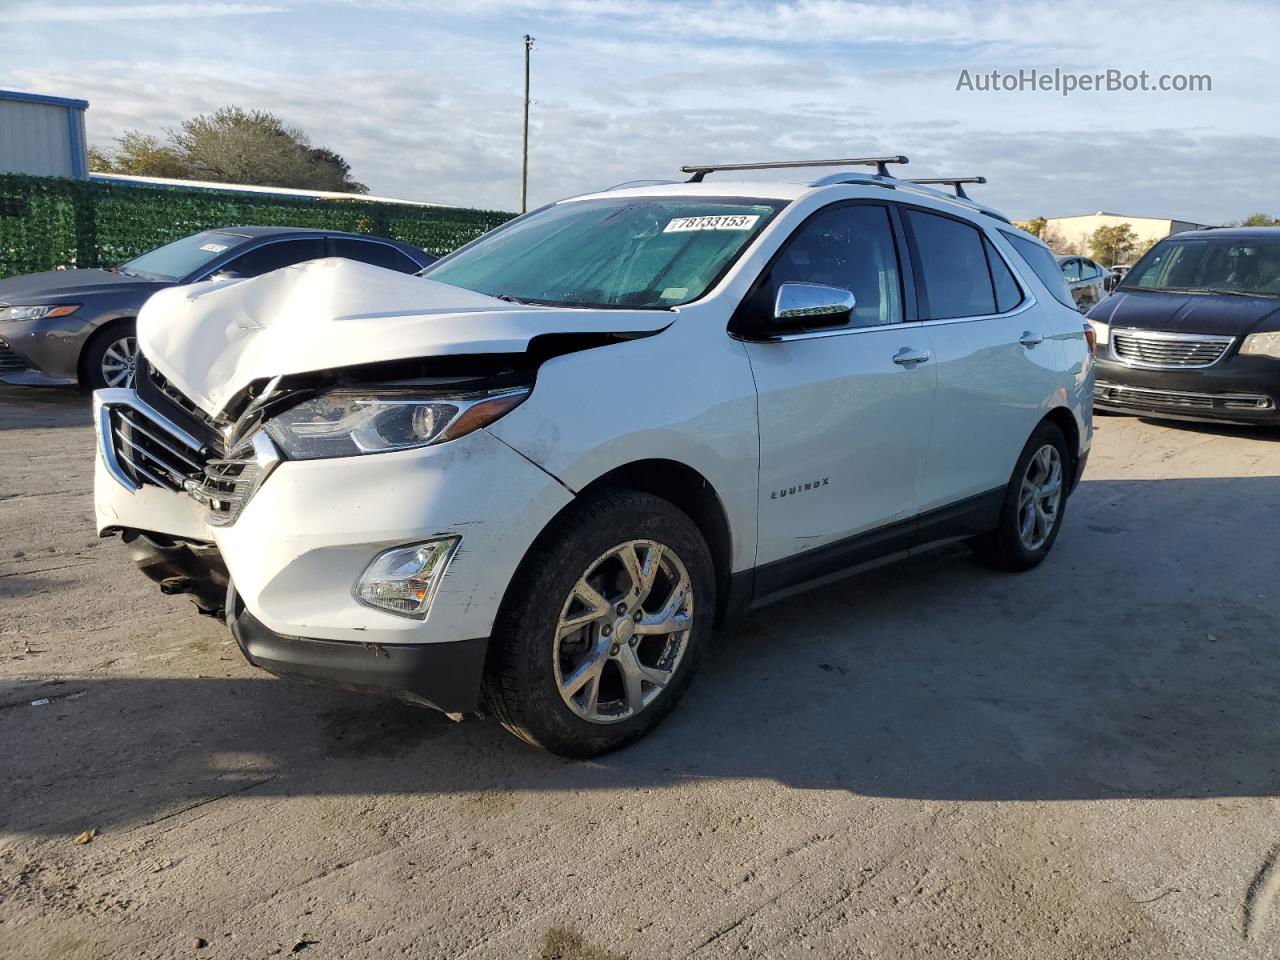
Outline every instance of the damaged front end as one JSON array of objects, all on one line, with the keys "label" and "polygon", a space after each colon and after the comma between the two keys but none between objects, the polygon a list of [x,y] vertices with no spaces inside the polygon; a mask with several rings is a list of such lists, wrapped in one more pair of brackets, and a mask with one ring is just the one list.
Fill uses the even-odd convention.
[{"label": "damaged front end", "polygon": [[[135,389],[104,389],[94,393],[95,419],[103,469],[128,494],[176,493],[198,504],[208,530],[232,526],[274,469],[286,459],[314,459],[423,446],[456,438],[482,426],[518,405],[530,392],[538,357],[529,353],[512,356],[492,354],[384,362],[276,378],[248,385],[218,416],[210,416],[189,400],[146,360],[140,362]],[[138,567],[167,594],[188,594],[201,613],[222,617],[226,614],[229,576],[216,543],[198,536],[191,524],[176,534],[173,523],[156,522],[158,528],[100,521],[100,535],[120,533]]]},{"label": "damaged front end", "polygon": [[139,568],[168,594],[187,594],[201,612],[224,618],[249,662],[281,676],[374,690],[459,713],[476,708],[486,647],[507,587],[536,536],[573,500],[571,489],[485,427],[526,403],[545,364],[556,357],[656,335],[675,319],[671,311],[556,309],[516,303],[361,264],[322,260],[249,279],[172,288],[152,296],[138,318],[139,365],[134,388],[96,391],[95,512],[100,536],[121,535]]}]

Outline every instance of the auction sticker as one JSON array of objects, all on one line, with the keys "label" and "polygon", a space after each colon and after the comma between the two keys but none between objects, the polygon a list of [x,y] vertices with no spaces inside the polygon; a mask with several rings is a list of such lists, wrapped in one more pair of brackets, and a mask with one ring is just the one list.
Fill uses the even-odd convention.
[{"label": "auction sticker", "polygon": [[213,253],[221,253],[227,249],[227,245],[209,242],[201,245],[200,250]]},{"label": "auction sticker", "polygon": [[759,219],[759,215],[713,215],[671,219],[664,229],[664,233],[708,230],[751,230]]}]

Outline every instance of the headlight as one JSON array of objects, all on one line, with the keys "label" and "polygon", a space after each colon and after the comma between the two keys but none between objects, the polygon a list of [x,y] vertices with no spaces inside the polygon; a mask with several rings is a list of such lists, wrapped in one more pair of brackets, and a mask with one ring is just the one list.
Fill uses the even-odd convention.
[{"label": "headlight", "polygon": [[11,321],[34,320],[50,317],[60,317],[70,315],[80,308],[79,304],[60,305],[12,306],[0,308],[0,321]]},{"label": "headlight", "polygon": [[1090,319],[1087,322],[1093,327],[1097,346],[1106,346],[1109,341],[1109,324]]},{"label": "headlight", "polygon": [[1263,356],[1272,358],[1280,359],[1280,332],[1269,332],[1247,335],[1239,351],[1241,355]]},{"label": "headlight", "polygon": [[408,617],[425,618],[445,570],[459,542],[459,537],[446,537],[385,551],[377,555],[356,583],[355,596],[363,604]]},{"label": "headlight", "polygon": [[530,390],[526,387],[493,394],[438,398],[401,390],[332,391],[297,405],[267,422],[266,429],[290,459],[322,459],[407,449],[445,442],[463,436],[496,420],[525,400]]}]

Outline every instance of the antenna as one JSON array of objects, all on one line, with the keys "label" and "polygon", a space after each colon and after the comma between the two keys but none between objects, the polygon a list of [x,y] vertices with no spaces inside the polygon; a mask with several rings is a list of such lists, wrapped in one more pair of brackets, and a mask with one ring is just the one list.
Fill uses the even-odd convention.
[{"label": "antenna", "polygon": [[970,199],[964,189],[962,184],[985,184],[987,181],[985,177],[978,176],[974,177],[948,178],[930,178],[912,179],[907,182],[922,185],[948,185],[954,188],[956,197],[966,200]]},{"label": "antenna", "polygon": [[887,164],[908,164],[909,158],[902,155],[822,160],[781,161],[749,163],[697,165],[681,166],[681,172],[692,174],[687,182],[701,182],[707,173],[722,171],[780,169],[832,166],[876,166],[878,176],[890,177]]}]

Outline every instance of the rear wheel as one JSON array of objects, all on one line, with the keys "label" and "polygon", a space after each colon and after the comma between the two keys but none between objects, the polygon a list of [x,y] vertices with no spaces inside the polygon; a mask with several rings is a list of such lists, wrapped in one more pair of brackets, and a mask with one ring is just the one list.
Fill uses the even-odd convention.
[{"label": "rear wheel", "polygon": [[108,387],[121,387],[130,388],[134,386],[138,354],[135,327],[132,321],[113,326],[95,336],[88,345],[83,362],[83,382],[87,389],[93,390]]},{"label": "rear wheel", "polygon": [[1004,498],[998,524],[995,530],[971,541],[974,551],[983,561],[998,569],[1014,572],[1024,571],[1037,565],[1047,556],[1061,528],[1067,497],[1069,452],[1063,431],[1054,423],[1046,421],[1040,424],[1027,443],[1018,461]]},{"label": "rear wheel", "polygon": [[671,503],[647,494],[623,490],[595,497],[565,518],[521,568],[496,625],[484,687],[487,707],[508,729],[529,742],[568,757],[591,757],[625,745],[646,734],[673,708],[691,680],[710,630],[715,601],[711,552],[693,522]]}]

